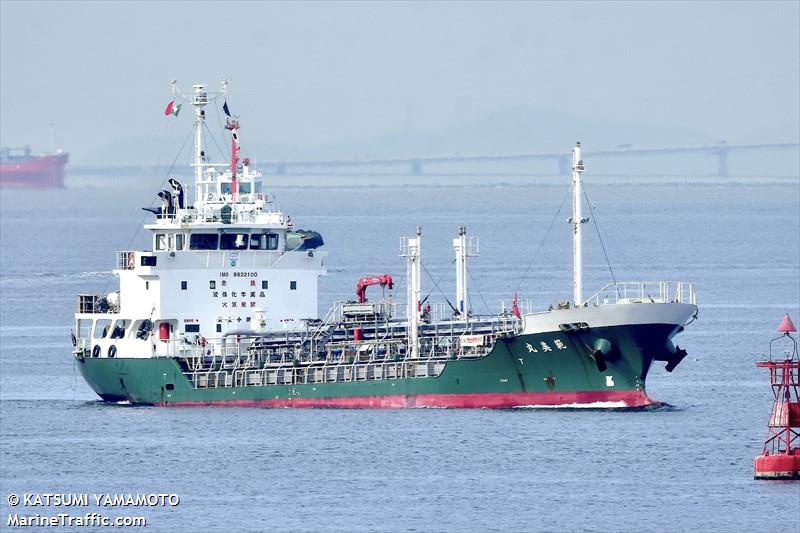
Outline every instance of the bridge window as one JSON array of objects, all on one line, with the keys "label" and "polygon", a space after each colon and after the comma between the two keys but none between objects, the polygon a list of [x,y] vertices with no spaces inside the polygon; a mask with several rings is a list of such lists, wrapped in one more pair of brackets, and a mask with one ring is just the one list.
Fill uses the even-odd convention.
[{"label": "bridge window", "polygon": [[220,187],[221,194],[231,194],[232,192],[232,184],[230,183],[222,183],[221,182]]},{"label": "bridge window", "polygon": [[148,266],[152,267],[157,265],[157,257],[155,256],[141,256],[141,261],[140,259],[141,266]]},{"label": "bridge window", "polygon": [[247,234],[239,233],[223,233],[220,243],[220,249],[227,250],[241,250],[247,248]]},{"label": "bridge window", "polygon": [[200,331],[200,325],[198,324],[185,324],[185,332],[188,333],[199,333]]},{"label": "bridge window", "polygon": [[155,250],[167,250],[167,235],[162,233],[163,234],[155,234]]},{"label": "bridge window", "polygon": [[219,234],[215,233],[194,233],[190,235],[190,250],[216,250],[218,247]]},{"label": "bridge window", "polygon": [[124,338],[126,330],[130,324],[130,320],[117,320],[111,333],[110,339],[115,339]]},{"label": "bridge window", "polygon": [[243,182],[238,184],[238,192],[244,194],[249,194],[251,191],[251,184],[247,182]]},{"label": "bridge window", "polygon": [[252,234],[250,237],[250,249],[255,250],[277,250],[279,238],[278,234],[272,233],[265,233],[263,234]]},{"label": "bridge window", "polygon": [[184,234],[180,233],[175,235],[175,249],[180,251],[184,249]]},{"label": "bridge window", "polygon": [[92,320],[88,319],[79,319],[77,325],[78,338],[88,338],[91,332],[92,324]]},{"label": "bridge window", "polygon": [[93,335],[95,339],[105,338],[107,337],[111,327],[111,319],[101,319],[96,321]]},{"label": "bridge window", "polygon": [[153,327],[153,322],[147,318],[142,320],[137,320],[132,327],[130,336],[142,340],[146,340],[149,336],[152,331]]}]

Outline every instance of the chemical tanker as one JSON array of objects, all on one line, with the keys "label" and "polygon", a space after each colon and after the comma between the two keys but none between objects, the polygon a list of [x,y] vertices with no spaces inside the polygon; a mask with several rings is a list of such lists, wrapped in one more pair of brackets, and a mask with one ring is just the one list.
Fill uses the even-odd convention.
[{"label": "chemical tanker", "polygon": [[[462,227],[453,242],[456,268],[456,302],[446,314],[421,301],[422,231],[400,239],[400,255],[406,259],[405,304],[392,301],[393,278],[389,275],[365,277],[358,282],[355,301],[336,303],[324,317],[318,317],[318,278],[327,272],[323,237],[316,231],[298,229],[261,189],[261,175],[239,151],[239,120],[229,115],[225,126],[231,141],[231,161],[221,164],[208,162],[204,150],[205,108],[226,95],[227,83],[213,93],[198,84],[186,96],[173,84],[173,96],[194,106],[194,191],[173,177],[160,193],[161,207],[149,209],[154,219],[145,225],[153,243],[150,249],[118,251],[115,271],[120,289],[109,294],[78,294],[73,346],[79,370],[93,390],[105,401],[166,406],[221,405],[297,407],[396,408],[419,407],[507,408],[537,406],[640,407],[653,404],[644,387],[653,361],[662,361],[671,372],[687,354],[671,340],[698,316],[693,285],[685,282],[631,282],[610,284],[586,299],[582,292],[582,264],[582,180],[583,166],[580,143],[572,151],[574,270],[573,299],[548,310],[534,311],[516,300],[492,315],[476,315],[470,309],[467,285],[467,260],[478,253],[478,241]],[[369,286],[383,287],[384,298],[368,300],[365,292]]]}]

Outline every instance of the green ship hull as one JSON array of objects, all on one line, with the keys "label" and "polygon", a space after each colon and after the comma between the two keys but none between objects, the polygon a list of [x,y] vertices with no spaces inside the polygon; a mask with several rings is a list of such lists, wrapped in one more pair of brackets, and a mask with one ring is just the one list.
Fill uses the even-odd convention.
[{"label": "green ship hull", "polygon": [[[673,367],[678,364],[670,339],[683,328],[675,324],[629,324],[588,329],[584,331],[563,331],[516,335],[498,339],[490,351],[483,357],[440,360],[375,361],[343,365],[351,368],[344,380],[328,381],[320,364],[305,364],[282,368],[282,379],[290,378],[290,382],[267,384],[265,369],[242,369],[219,378],[220,373],[204,376],[192,371],[178,358],[97,358],[78,356],[80,371],[93,390],[107,401],[166,406],[230,405],[280,407],[398,408],[419,407],[507,408],[529,406],[641,407],[654,403],[645,392],[646,376],[654,360],[663,360]],[[406,373],[388,371],[410,365],[424,371],[411,377]]]}]

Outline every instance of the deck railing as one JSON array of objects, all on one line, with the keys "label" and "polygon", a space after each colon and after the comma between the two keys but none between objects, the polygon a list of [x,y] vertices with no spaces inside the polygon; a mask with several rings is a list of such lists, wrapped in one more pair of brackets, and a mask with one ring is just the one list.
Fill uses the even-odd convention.
[{"label": "deck railing", "polygon": [[191,370],[183,374],[192,382],[194,388],[213,388],[276,385],[287,385],[387,380],[407,378],[434,378],[439,376],[445,367],[445,361],[419,360],[408,360],[401,362],[362,363],[304,366],[287,366],[279,368],[268,367],[256,369]]},{"label": "deck railing", "polygon": [[218,195],[210,192],[204,200],[208,203],[202,211],[192,208],[177,209],[162,213],[156,213],[156,222],[172,223],[176,221],[186,224],[201,222],[206,223],[214,223],[221,222],[234,224],[239,223],[261,223],[284,224],[288,221],[286,215],[281,212],[279,206],[269,204],[267,208],[255,208],[255,201],[266,201],[266,196],[260,193],[254,193],[242,194],[237,197],[237,202],[254,206],[241,210],[235,209],[228,212],[223,212],[222,207],[232,201],[230,195]]},{"label": "deck railing", "polygon": [[637,281],[633,282],[625,282],[609,283],[585,301],[583,305],[600,305],[634,303],[682,303],[696,305],[696,293],[692,283],[679,281]]}]

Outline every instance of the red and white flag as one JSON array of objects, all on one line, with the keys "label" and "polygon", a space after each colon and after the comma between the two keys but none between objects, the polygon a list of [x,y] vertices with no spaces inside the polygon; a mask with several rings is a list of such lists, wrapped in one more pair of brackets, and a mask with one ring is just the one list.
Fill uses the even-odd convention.
[{"label": "red and white flag", "polygon": [[182,104],[178,104],[176,107],[174,100],[173,100],[168,103],[164,113],[167,116],[173,115],[177,117],[180,111]]}]

